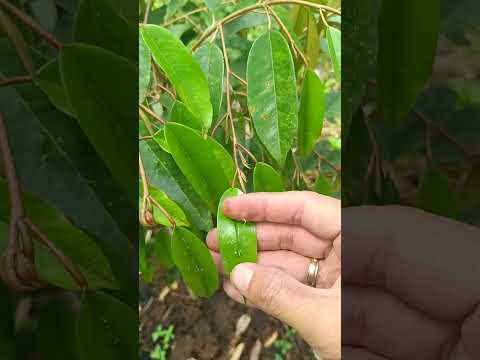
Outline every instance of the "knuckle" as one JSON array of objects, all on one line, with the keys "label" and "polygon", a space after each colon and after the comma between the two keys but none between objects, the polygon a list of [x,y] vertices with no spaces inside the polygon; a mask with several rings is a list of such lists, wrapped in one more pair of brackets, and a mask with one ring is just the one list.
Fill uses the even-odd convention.
[{"label": "knuckle", "polygon": [[271,271],[269,275],[262,279],[259,287],[260,291],[258,294],[256,301],[258,306],[266,310],[274,316],[279,314],[280,310],[281,300],[282,296],[284,296],[286,287],[285,278],[281,270],[276,269]]}]

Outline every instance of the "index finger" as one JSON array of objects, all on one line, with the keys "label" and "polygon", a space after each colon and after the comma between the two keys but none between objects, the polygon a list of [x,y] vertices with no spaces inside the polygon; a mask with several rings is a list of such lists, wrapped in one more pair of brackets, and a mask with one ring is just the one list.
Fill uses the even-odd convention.
[{"label": "index finger", "polygon": [[312,192],[306,191],[290,191],[292,192],[274,193],[251,193],[232,198],[226,199],[223,204],[223,210],[225,215],[239,221],[243,220],[255,222],[268,222],[286,224],[301,226],[315,235],[323,239],[332,240],[340,234],[341,222],[341,205],[339,200]]},{"label": "index finger", "polygon": [[394,206],[381,206],[377,207],[361,207],[344,209],[343,225],[342,274],[344,282],[366,286],[374,286],[385,290],[410,305],[436,318],[449,321],[462,319],[470,313],[480,301],[480,288],[477,283],[480,278],[480,267],[478,262],[480,257],[480,230],[472,226],[421,211],[413,208]]}]

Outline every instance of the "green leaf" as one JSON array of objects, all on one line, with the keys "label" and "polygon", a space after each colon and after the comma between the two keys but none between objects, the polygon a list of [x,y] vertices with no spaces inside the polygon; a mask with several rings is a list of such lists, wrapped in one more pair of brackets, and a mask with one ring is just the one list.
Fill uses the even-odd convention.
[{"label": "green leaf", "polygon": [[180,272],[187,286],[199,296],[204,297],[208,297],[212,295],[218,287],[218,275],[211,255],[208,249],[200,239],[188,230],[183,228],[175,228],[172,238],[172,254],[174,261]]},{"label": "green leaf", "polygon": [[320,194],[327,196],[333,196],[334,192],[334,190],[333,186],[329,180],[324,176],[320,174],[315,182],[314,187],[314,191]]},{"label": "green leaf", "polygon": [[207,5],[208,9],[213,13],[218,9],[221,4],[221,1],[217,0],[204,0],[206,5]]},{"label": "green leaf", "polygon": [[83,295],[80,307],[77,324],[77,347],[80,360],[103,359],[101,360],[138,359],[138,313],[128,306],[110,295],[99,291],[95,292],[87,292]]},{"label": "green leaf", "polygon": [[155,60],[171,83],[175,88],[180,98],[193,114],[195,114],[202,123],[205,130],[209,129],[212,121],[212,106],[210,102],[210,97],[208,83],[199,65],[194,59],[183,43],[167,30],[161,27],[154,25],[146,25],[141,28],[141,33]]},{"label": "green leaf", "polygon": [[172,254],[171,237],[172,236],[165,231],[161,230],[156,233],[157,234],[152,235],[151,241],[153,244],[153,252],[156,258],[161,265],[168,269],[175,265],[173,261]]},{"label": "green leaf", "polygon": [[326,36],[329,54],[337,81],[341,81],[341,32],[337,29],[331,26],[327,26],[326,31]]},{"label": "green leaf", "polygon": [[62,82],[58,60],[56,59],[47,63],[39,69],[36,77],[35,78],[35,82],[40,89],[45,93],[53,104],[60,110],[69,115],[74,116],[74,112],[69,100]]},{"label": "green leaf", "polygon": [[223,93],[224,63],[223,54],[219,47],[213,43],[208,43],[200,48],[194,53],[194,57],[201,67],[204,73],[208,83],[213,112],[213,121],[217,120],[221,112]]},{"label": "green leaf", "polygon": [[287,43],[281,34],[275,31],[271,31],[263,34],[255,41],[250,51],[247,66],[248,96],[248,107],[251,114],[256,132],[260,140],[279,165],[283,167],[288,152],[292,146],[297,126],[297,114],[298,106],[297,101],[295,72],[292,57]]},{"label": "green leaf", "polygon": [[[49,238],[78,268],[86,279],[91,289],[103,288],[116,289],[118,285],[113,275],[108,261],[96,244],[91,238],[68,222],[59,211],[46,202],[32,195],[24,193],[23,200],[26,214]],[[60,262],[56,259],[46,247],[35,240],[35,266],[40,278],[44,281],[62,288],[73,290],[80,289]],[[8,222],[10,211],[6,180],[0,179],[0,221]]]},{"label": "green leaf", "polygon": [[175,163],[171,155],[162,150],[158,143],[153,140],[146,140],[139,143],[140,152],[144,165],[147,177],[152,185],[162,190],[174,201],[179,204],[187,216],[190,222],[198,229],[204,231],[209,231],[213,226],[211,217],[209,212],[186,178]]},{"label": "green leaf", "polygon": [[35,74],[35,66],[31,55],[29,49],[29,45],[25,39],[22,33],[13,20],[9,17],[10,16],[1,9],[0,10],[0,30],[4,31],[7,37],[15,47],[16,52],[22,63],[27,73],[31,75]]},{"label": "green leaf", "polygon": [[[402,120],[414,105],[417,97],[431,74],[436,50],[440,19],[440,0],[428,0],[419,2],[414,0],[406,0],[401,2],[383,1],[379,19],[379,29],[377,71],[377,95],[378,109],[386,121],[394,123]],[[423,17],[419,14],[429,14]]]},{"label": "green leaf", "polygon": [[139,226],[139,272],[145,282],[150,283],[153,279],[154,273],[153,268],[149,262],[146,247],[146,241],[145,237],[146,235],[143,227]]},{"label": "green leaf", "polygon": [[137,29],[129,25],[126,20],[117,14],[109,0],[82,0],[77,13],[74,30],[74,41],[80,43],[94,45],[111,51],[119,55],[136,60],[138,56],[137,39]]},{"label": "green leaf", "polygon": [[170,117],[170,122],[174,122],[179,123],[194,129],[200,130],[202,129],[202,125],[199,121],[182,102],[176,100],[172,107]]},{"label": "green leaf", "polygon": [[313,70],[307,70],[303,84],[299,114],[298,135],[298,146],[300,154],[305,159],[313,150],[322,130],[324,117],[324,86],[319,78]]},{"label": "green leaf", "polygon": [[143,102],[150,82],[151,72],[151,57],[150,52],[148,48],[144,42],[142,37],[139,33],[139,47],[138,51],[139,51],[138,55],[139,59],[139,103]]},{"label": "green leaf", "polygon": [[[131,304],[138,303],[138,273],[136,244],[138,233],[137,203],[131,205],[86,137],[76,119],[68,116],[56,109],[38,87],[32,84],[26,84],[16,89],[9,87],[0,88],[0,109],[2,107],[17,172],[22,189],[49,201],[77,227],[90,234],[110,261],[114,274],[120,285],[120,292],[116,293]],[[138,165],[138,157],[131,166],[133,170]],[[19,94],[19,89],[26,90],[21,92],[23,99]],[[135,142],[134,150],[139,144]],[[135,189],[137,197],[139,191]]]},{"label": "green leaf", "polygon": [[[151,198],[157,203],[171,216],[178,226],[184,226],[188,227],[190,225],[184,213],[180,207],[174,202],[162,191],[151,185],[149,185],[149,193]],[[172,225],[167,218],[163,212],[152,202],[153,211],[153,215],[154,219],[157,224],[166,226],[171,227]],[[139,208],[140,210],[142,206],[143,192],[143,188],[140,183],[139,189],[140,189]]]},{"label": "green leaf", "polygon": [[[15,338],[15,334],[13,314],[16,313],[11,302],[10,295],[6,288],[4,286],[2,282],[0,282],[0,317],[2,320],[0,323],[0,354],[2,354],[2,359],[7,360],[16,360]],[[0,236],[2,236],[1,232]]]},{"label": "green leaf", "polygon": [[[132,203],[136,205],[137,197],[136,189],[137,179],[137,173],[131,169],[137,164],[136,154],[130,150],[136,147],[136,138],[130,135],[137,133],[136,123],[132,119],[136,119],[136,98],[132,98],[132,93],[136,92],[138,82],[136,69],[125,59],[108,51],[93,46],[80,44],[74,44],[63,47],[60,54],[60,71],[71,103],[80,125],[86,135]],[[116,79],[114,87],[110,79]]]},{"label": "green leaf", "polygon": [[76,314],[68,302],[56,299],[43,306],[40,311],[40,316],[35,338],[36,346],[38,352],[42,359],[57,360],[62,360],[66,359],[77,360],[78,356],[76,349]]},{"label": "green leaf", "polygon": [[165,152],[170,153],[170,151],[168,147],[168,145],[165,138],[165,130],[163,127],[159,132],[154,135],[154,139]]},{"label": "green leaf", "polygon": [[315,69],[318,63],[320,48],[320,42],[319,35],[317,29],[317,24],[315,19],[311,13],[309,13],[306,37],[306,54],[309,60],[309,68]]},{"label": "green leaf", "polygon": [[443,173],[430,167],[425,174],[420,184],[416,200],[416,206],[421,209],[441,216],[449,217],[454,219],[458,217],[458,207],[456,194],[453,191],[449,183],[449,179]]},{"label": "green leaf", "polygon": [[254,192],[281,192],[285,191],[282,179],[278,172],[269,165],[265,163],[259,162],[255,166],[253,178],[254,184]]},{"label": "green leaf", "polygon": [[165,134],[170,151],[178,166],[201,198],[205,203],[212,213],[215,213],[222,194],[227,189],[234,176],[234,167],[232,158],[221,145],[217,143],[212,139],[204,139],[195,131],[183,125],[175,123],[168,123],[165,127]]},{"label": "green leaf", "polygon": [[342,134],[348,134],[353,115],[362,101],[369,77],[371,76],[371,70],[376,60],[376,50],[377,26],[371,26],[377,23],[378,12],[377,7],[378,0],[347,0],[343,5],[342,13],[343,23],[342,28],[343,32],[342,39],[342,44],[344,55],[342,62],[342,87],[343,91],[342,108],[343,113],[342,122]]},{"label": "green leaf", "polygon": [[217,232],[218,242],[225,274],[228,278],[232,270],[237,264],[247,262],[256,263],[257,258],[256,224],[233,220],[225,216],[222,209],[223,203],[225,199],[237,196],[243,194],[241,190],[233,188],[229,188],[223,195],[218,209],[217,220]]}]

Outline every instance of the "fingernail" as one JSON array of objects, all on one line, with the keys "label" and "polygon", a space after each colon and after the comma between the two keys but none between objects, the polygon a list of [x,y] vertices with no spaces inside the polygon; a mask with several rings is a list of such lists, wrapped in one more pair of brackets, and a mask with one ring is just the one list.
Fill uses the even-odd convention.
[{"label": "fingernail", "polygon": [[249,285],[251,281],[253,275],[253,271],[252,264],[244,263],[236,266],[232,271],[231,276],[231,280],[233,284],[242,294],[246,294],[248,291]]}]

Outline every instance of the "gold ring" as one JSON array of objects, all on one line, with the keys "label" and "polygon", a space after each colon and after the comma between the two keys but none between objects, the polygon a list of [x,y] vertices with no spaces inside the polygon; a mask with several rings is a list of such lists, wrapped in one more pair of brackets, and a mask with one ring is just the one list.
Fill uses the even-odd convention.
[{"label": "gold ring", "polygon": [[315,258],[312,258],[308,267],[307,274],[307,285],[312,287],[316,287],[318,274],[319,270],[319,260]]}]

